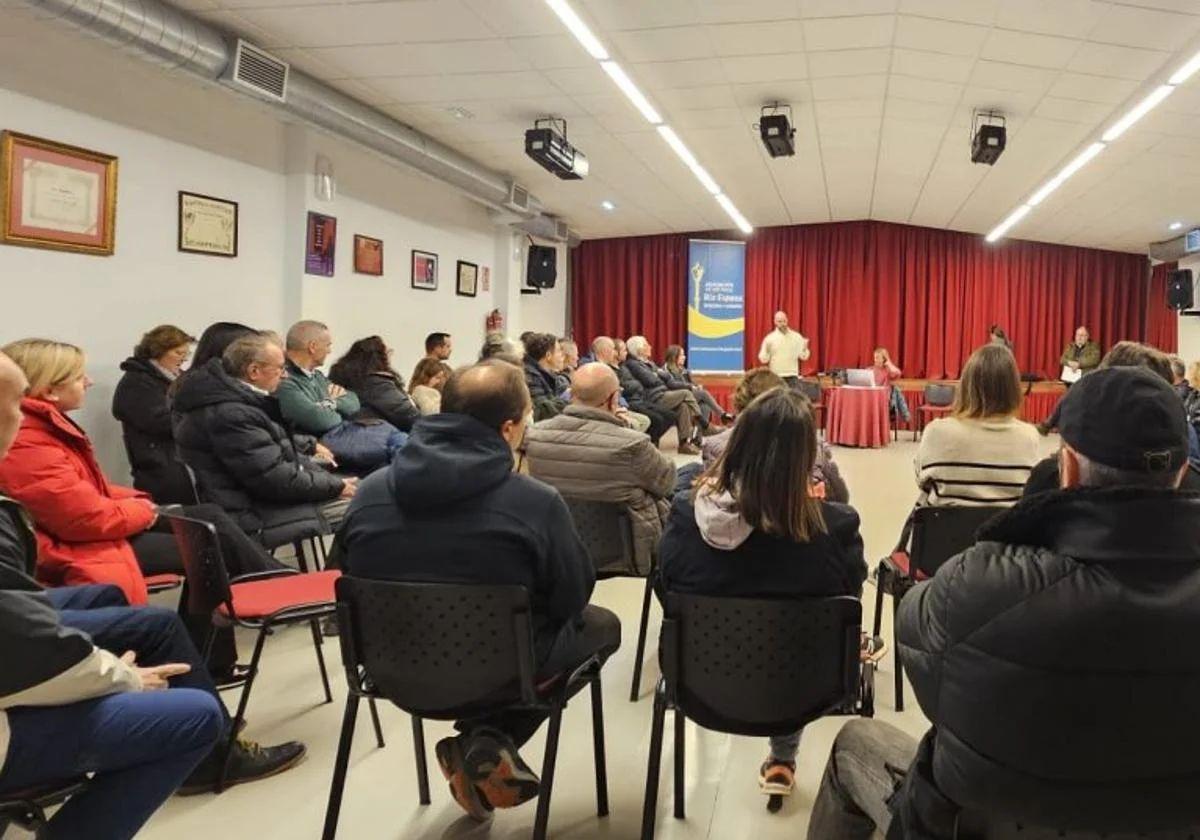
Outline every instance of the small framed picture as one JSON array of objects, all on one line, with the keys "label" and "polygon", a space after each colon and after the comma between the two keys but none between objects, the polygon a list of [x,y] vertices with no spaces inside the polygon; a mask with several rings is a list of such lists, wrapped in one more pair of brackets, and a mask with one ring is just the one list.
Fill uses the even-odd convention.
[{"label": "small framed picture", "polygon": [[383,272],[383,240],[356,234],[354,238],[354,271],[358,273],[376,276],[381,276]]},{"label": "small framed picture", "polygon": [[412,253],[411,270],[411,287],[417,289],[436,290],[438,286],[438,254],[413,249]]},{"label": "small framed picture", "polygon": [[236,257],[238,248],[238,202],[182,191],[178,192],[178,250],[184,252],[227,257]]},{"label": "small framed picture", "polygon": [[307,218],[307,226],[305,264],[305,273],[313,275],[332,277],[335,271],[336,228],[337,220],[333,217],[309,211]]},{"label": "small framed picture", "polygon": [[459,260],[457,264],[457,277],[456,294],[462,296],[475,297],[477,292],[479,269],[477,264]]}]

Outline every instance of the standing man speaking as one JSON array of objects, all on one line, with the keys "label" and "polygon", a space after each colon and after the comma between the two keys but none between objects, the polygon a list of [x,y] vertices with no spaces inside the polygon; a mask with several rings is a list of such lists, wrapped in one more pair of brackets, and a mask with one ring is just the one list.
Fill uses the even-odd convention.
[{"label": "standing man speaking", "polygon": [[764,338],[759,355],[760,362],[766,364],[772,372],[779,376],[793,388],[798,388],[800,379],[799,362],[808,359],[810,355],[808,339],[798,332],[789,329],[787,313],[778,310],[774,315],[775,329]]}]

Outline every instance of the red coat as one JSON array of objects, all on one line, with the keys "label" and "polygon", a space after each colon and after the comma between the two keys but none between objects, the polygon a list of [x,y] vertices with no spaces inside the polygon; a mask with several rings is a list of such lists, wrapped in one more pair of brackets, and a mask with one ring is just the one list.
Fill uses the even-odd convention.
[{"label": "red coat", "polygon": [[0,489],[25,506],[36,524],[38,548],[37,578],[50,586],[107,583],[121,587],[131,604],[144,604],[147,600],[146,584],[128,538],[146,530],[157,516],[148,496],[132,488],[110,485],[99,467],[90,441],[83,430],[48,401],[26,398],[22,400],[23,421],[9,455],[0,461]]}]

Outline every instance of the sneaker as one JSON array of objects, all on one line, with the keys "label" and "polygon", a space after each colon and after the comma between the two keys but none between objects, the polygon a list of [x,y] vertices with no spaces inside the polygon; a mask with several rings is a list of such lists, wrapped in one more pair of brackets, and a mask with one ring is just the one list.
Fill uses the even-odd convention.
[{"label": "sneaker", "polygon": [[679,455],[688,455],[693,456],[701,454],[701,449],[692,443],[683,443],[678,446],[677,451]]},{"label": "sneaker", "polygon": [[452,797],[471,818],[481,822],[491,819],[493,807],[481,794],[468,771],[463,755],[461,735],[440,740],[435,747],[436,756],[443,775],[447,779]]},{"label": "sneaker", "polygon": [[792,793],[794,785],[795,761],[785,762],[769,757],[760,768],[759,782],[761,790],[764,794],[776,796],[786,796]]},{"label": "sneaker", "polygon": [[879,662],[887,650],[887,642],[880,636],[870,636],[864,635],[862,639],[860,653],[860,661],[867,662],[865,661]]},{"label": "sneaker", "polygon": [[514,744],[505,734],[492,730],[481,730],[473,736],[466,757],[466,764],[477,788],[489,804],[496,808],[511,808],[537,797],[540,790],[540,779],[523,760]]},{"label": "sneaker", "polygon": [[[270,747],[264,747],[250,740],[238,738],[229,759],[225,782],[226,788],[271,777],[292,768],[304,758],[307,749],[303,743],[293,741]],[[220,768],[220,760],[224,753],[223,745],[219,745],[202,761],[178,790],[178,795],[191,795],[215,791]]]}]

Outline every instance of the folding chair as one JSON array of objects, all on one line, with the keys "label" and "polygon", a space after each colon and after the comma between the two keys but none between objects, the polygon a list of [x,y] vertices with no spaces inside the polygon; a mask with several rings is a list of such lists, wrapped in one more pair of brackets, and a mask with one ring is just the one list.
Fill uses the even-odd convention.
[{"label": "folding chair", "polygon": [[916,441],[930,421],[950,414],[956,393],[956,386],[952,384],[940,383],[927,383],[924,390],[924,399],[923,404],[917,407],[916,414],[918,421],[914,425],[913,440]]},{"label": "folding chair", "polygon": [[61,804],[84,789],[88,781],[88,777],[84,776],[71,780],[0,794],[0,837],[4,836],[5,830],[10,823],[18,825],[24,830],[40,835],[47,822],[46,810]]}]

